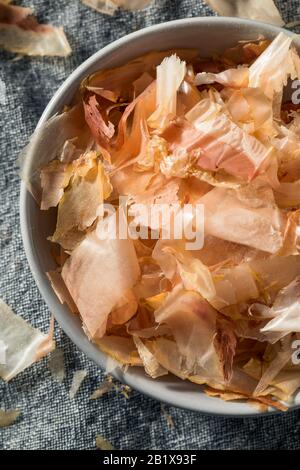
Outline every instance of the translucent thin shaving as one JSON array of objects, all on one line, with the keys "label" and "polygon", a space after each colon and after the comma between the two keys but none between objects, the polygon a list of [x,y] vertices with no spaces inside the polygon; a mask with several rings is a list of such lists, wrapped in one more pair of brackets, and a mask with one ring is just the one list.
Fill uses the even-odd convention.
[{"label": "translucent thin shaving", "polygon": [[79,371],[75,371],[72,379],[71,386],[69,391],[69,395],[70,399],[74,399],[76,394],[77,394],[83,382],[87,375],[87,371],[85,370],[77,370]]},{"label": "translucent thin shaving", "polygon": [[42,358],[54,349],[55,345],[52,336],[53,333],[50,328],[49,336],[34,328],[21,317],[16,315],[8,305],[4,301],[0,299],[0,322],[1,326],[0,335],[0,339],[5,345],[5,363],[0,365],[0,375],[5,381],[9,381],[25,369]]},{"label": "translucent thin shaving", "polygon": [[206,3],[214,9],[218,13],[223,16],[237,17],[246,18],[263,21],[279,26],[283,26],[284,22],[273,0],[269,0],[262,2],[259,0],[242,0],[234,2],[230,0],[206,0]]},{"label": "translucent thin shaving", "polygon": [[18,418],[21,414],[21,411],[17,409],[13,410],[14,409],[8,410],[4,410],[0,409],[0,428],[3,428],[12,425]]},{"label": "translucent thin shaving", "polygon": [[66,57],[71,53],[71,49],[64,32],[63,28],[39,24],[36,19],[32,16],[32,9],[9,5],[2,2],[0,4],[0,47],[10,52],[32,56],[57,56]]}]

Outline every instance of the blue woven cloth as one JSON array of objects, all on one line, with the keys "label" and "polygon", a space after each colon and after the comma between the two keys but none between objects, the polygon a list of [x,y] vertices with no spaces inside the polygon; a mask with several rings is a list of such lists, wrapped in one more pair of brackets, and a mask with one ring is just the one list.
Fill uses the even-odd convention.
[{"label": "blue woven cloth", "polygon": [[[52,380],[46,358],[21,374],[9,384],[0,383],[0,408],[20,408],[23,414],[14,425],[0,430],[0,449],[95,449],[95,438],[98,433],[112,442],[116,449],[278,449],[300,449],[300,411],[290,412],[284,415],[242,419],[211,417],[170,407],[164,409],[173,417],[174,427],[170,427],[159,403],[133,391],[128,399],[114,390],[98,400],[90,401],[89,396],[104,378],[103,373],[77,349],[57,327],[57,345],[65,350],[67,375],[62,385]],[[21,58],[16,60],[14,54],[0,52],[0,77],[6,86],[6,94],[2,85],[0,92],[0,245],[0,296],[18,313],[45,332],[49,321],[49,312],[36,287],[28,267],[21,241],[18,208],[20,182],[14,162],[19,151],[23,147],[49,100],[60,85],[76,67],[93,53],[112,41],[140,28],[160,22],[186,17],[212,15],[212,11],[199,0],[156,0],[151,7],[139,12],[119,12],[112,18],[98,13],[84,6],[77,0],[67,2],[56,0],[29,0],[16,3],[34,7],[39,21],[63,26],[74,52],[68,59],[54,58]],[[296,1],[277,1],[285,21],[300,20],[300,4]],[[76,397],[72,401],[68,394],[73,374],[78,369],[86,369],[88,374]]]}]

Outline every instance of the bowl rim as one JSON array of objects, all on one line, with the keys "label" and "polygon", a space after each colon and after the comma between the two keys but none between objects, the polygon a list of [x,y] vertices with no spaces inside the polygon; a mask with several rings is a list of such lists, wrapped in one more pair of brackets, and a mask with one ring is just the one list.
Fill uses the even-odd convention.
[{"label": "bowl rim", "polygon": [[[39,120],[35,130],[42,126],[49,118],[55,114],[55,109],[60,101],[72,84],[103,56],[113,52],[132,41],[138,40],[142,36],[155,34],[167,29],[184,28],[193,23],[197,24],[210,23],[216,26],[223,24],[229,26],[239,25],[244,26],[261,26],[264,33],[276,34],[283,32],[288,35],[293,35],[293,33],[283,28],[259,21],[229,17],[206,16],[180,19],[156,24],[128,34],[108,44],[93,54],[77,67],[73,71],[57,90],[47,105]],[[44,272],[40,272],[37,253],[34,248],[34,243],[30,229],[29,219],[28,200],[32,197],[28,191],[25,182],[21,180],[21,186],[19,204],[21,234],[24,248],[31,272],[44,301],[65,333],[80,351],[81,351],[99,367],[105,370],[105,362],[106,354],[99,350],[95,351],[88,347],[89,341],[82,343],[70,326],[64,313],[60,314],[55,305],[57,300],[54,291],[50,293],[45,284]],[[270,416],[281,412],[276,410],[267,412],[251,411],[247,405],[242,412],[232,411],[227,402],[223,402],[223,411],[216,410],[213,403],[204,407],[200,406],[196,408],[191,404],[185,402],[181,399],[172,397],[168,398],[167,394],[156,393],[146,389],[140,384],[135,375],[117,369],[111,372],[114,377],[143,394],[153,399],[182,409],[201,413],[205,415],[237,418]],[[297,409],[300,405],[292,405],[287,412]]]}]

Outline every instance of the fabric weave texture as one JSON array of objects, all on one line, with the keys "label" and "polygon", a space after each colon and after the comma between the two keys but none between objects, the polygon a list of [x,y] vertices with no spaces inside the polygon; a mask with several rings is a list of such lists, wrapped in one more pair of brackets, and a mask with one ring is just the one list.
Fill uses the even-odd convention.
[{"label": "fabric weave texture", "polygon": [[[57,326],[56,331],[57,346],[63,349],[65,353],[67,376],[62,384],[55,382],[51,376],[46,359],[25,371],[8,384],[0,383],[0,409],[20,408],[23,414],[14,425],[0,430],[0,449],[95,449],[95,435],[99,434],[111,442],[116,449],[186,450],[209,449],[300,449],[300,410],[279,415],[240,419],[207,416],[167,406],[162,409],[160,403],[133,391],[128,399],[114,391],[97,400],[89,400],[90,396],[104,378],[104,373],[80,352]],[[26,143],[46,105],[56,90],[75,68],[92,54],[110,42],[138,29],[161,22],[188,17],[214,15],[212,11],[201,0],[156,0],[150,7],[138,12],[118,11],[113,18],[89,9],[78,0],[24,0],[15,4],[33,7],[40,22],[63,26],[73,51],[69,58],[19,58],[9,53],[0,51],[0,196],[0,296],[19,314],[45,332],[48,326],[50,313],[39,293],[31,275],[22,244],[19,220],[19,199],[20,181],[15,163],[18,153]],[[300,20],[300,6],[298,1],[282,1],[276,2],[286,22]],[[88,374],[75,398],[71,400],[68,394],[74,371],[86,368]],[[169,427],[166,419],[165,412],[171,415],[175,426]]]}]

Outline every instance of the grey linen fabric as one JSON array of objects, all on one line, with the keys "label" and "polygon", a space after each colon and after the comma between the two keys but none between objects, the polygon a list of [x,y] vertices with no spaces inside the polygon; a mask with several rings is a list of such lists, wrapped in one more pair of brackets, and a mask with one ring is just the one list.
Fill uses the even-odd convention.
[{"label": "grey linen fabric", "polygon": [[[93,402],[88,397],[104,378],[104,374],[75,347],[57,326],[56,331],[57,345],[65,351],[67,375],[63,383],[59,384],[52,379],[45,359],[24,372],[8,384],[0,383],[0,408],[21,408],[22,415],[15,424],[0,431],[0,449],[94,449],[97,433],[110,440],[116,449],[149,449],[156,450],[175,449],[300,449],[300,410],[282,415],[243,419],[231,419],[207,416],[170,407],[164,407],[172,417],[175,427],[169,428],[160,403],[133,391],[128,400],[121,394],[114,391]],[[79,0],[29,0],[15,3],[34,7],[39,21],[63,26],[74,52],[68,59],[54,58],[16,58],[12,53],[0,52],[0,77],[5,86],[0,81],[0,244],[0,296],[19,314],[45,332],[49,323],[49,312],[32,278],[22,245],[19,222],[18,203],[20,184],[15,163],[18,153],[27,141],[47,103],[60,85],[76,67],[93,53],[112,41],[140,28],[160,22],[186,17],[212,15],[212,11],[199,0],[156,0],[151,7],[139,12],[119,12],[112,18],[95,12],[81,4]],[[285,20],[289,22],[300,19],[300,9],[298,1],[278,1],[278,5]],[[85,368],[89,373],[75,398],[70,400],[68,393],[74,371]]]}]

